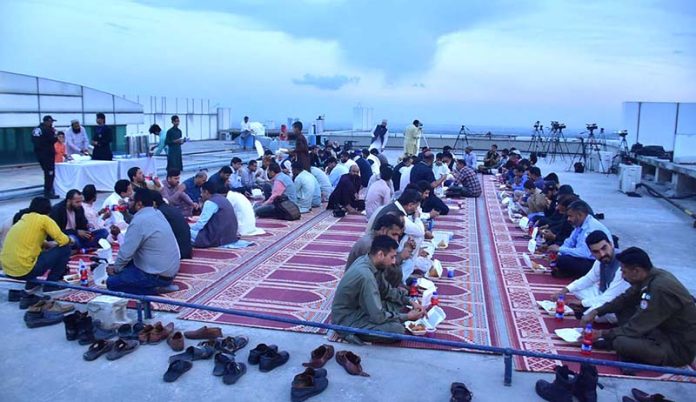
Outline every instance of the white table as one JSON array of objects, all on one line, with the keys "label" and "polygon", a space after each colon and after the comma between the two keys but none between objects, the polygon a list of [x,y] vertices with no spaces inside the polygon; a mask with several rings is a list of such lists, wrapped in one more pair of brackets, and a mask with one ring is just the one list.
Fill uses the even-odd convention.
[{"label": "white table", "polygon": [[138,167],[142,170],[145,175],[149,175],[152,173],[156,174],[157,170],[155,160],[155,158],[151,157],[144,157],[140,158],[119,158],[114,160],[118,163],[118,178],[123,179],[130,180],[127,173],[130,168],[134,167]]},{"label": "white table", "polygon": [[55,173],[54,190],[56,194],[63,196],[71,189],[77,189],[81,191],[86,184],[94,184],[98,191],[105,191],[112,192],[116,181],[118,180],[118,175],[119,163],[115,161],[100,161],[88,160],[88,161],[57,163],[55,166]]}]

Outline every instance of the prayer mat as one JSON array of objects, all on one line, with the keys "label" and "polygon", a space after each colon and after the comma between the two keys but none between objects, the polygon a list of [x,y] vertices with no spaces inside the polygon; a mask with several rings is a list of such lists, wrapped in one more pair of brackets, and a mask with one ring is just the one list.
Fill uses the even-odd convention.
[{"label": "prayer mat", "polygon": [[[568,344],[553,332],[558,328],[580,328],[580,321],[569,315],[559,321],[538,307],[537,301],[549,300],[550,296],[571,282],[571,280],[554,278],[548,273],[541,273],[533,271],[525,265],[522,255],[527,252],[527,234],[509,219],[506,208],[502,206],[498,197],[498,184],[490,177],[484,177],[484,200],[490,228],[493,248],[490,252],[496,265],[499,290],[511,344],[513,348],[531,351],[564,355],[581,356],[580,344]],[[575,371],[579,370],[579,363],[565,363],[558,360],[554,360],[515,356],[515,368],[520,371],[552,372],[555,365],[566,364]],[[695,382],[696,378],[645,372],[641,372],[631,378]],[[588,357],[607,360],[618,360],[617,355],[612,351],[595,350]],[[623,376],[618,368],[597,366],[600,375],[611,376]],[[535,256],[532,260],[548,267],[550,262]],[[605,329],[610,327],[598,324],[596,329]],[[566,302],[575,301],[570,294]]]},{"label": "prayer mat", "polygon": [[[270,219],[257,219],[257,226],[265,230],[266,234],[250,237],[241,237],[245,241],[254,243],[248,247],[236,249],[228,249],[223,247],[204,249],[193,248],[193,258],[181,260],[180,270],[173,282],[181,289],[161,296],[181,301],[191,302],[197,297],[206,293],[225,280],[226,276],[233,275],[238,269],[244,269],[262,257],[268,254],[269,247],[276,245],[283,244],[289,234],[304,230],[319,216],[323,214],[323,210],[315,209],[311,212],[303,215],[299,221],[285,221]],[[57,299],[71,302],[86,303],[99,295],[88,291],[72,291],[57,297]],[[77,273],[79,261],[83,260],[90,264],[90,257],[94,255],[76,254],[70,259],[69,266],[71,273]],[[153,303],[151,308],[161,311],[180,311],[181,307],[160,303]],[[114,259],[118,252],[117,244],[113,249]],[[130,303],[129,307],[134,307],[136,303]]]}]

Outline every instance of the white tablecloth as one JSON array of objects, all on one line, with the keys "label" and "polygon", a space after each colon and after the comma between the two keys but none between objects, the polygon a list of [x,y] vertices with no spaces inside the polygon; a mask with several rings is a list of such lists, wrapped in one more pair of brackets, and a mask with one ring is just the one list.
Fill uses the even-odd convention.
[{"label": "white tablecloth", "polygon": [[119,164],[115,161],[96,161],[90,160],[89,161],[58,163],[55,166],[55,175],[54,190],[57,195],[64,196],[71,189],[77,189],[81,191],[86,184],[94,184],[98,191],[105,191],[112,192],[116,181],[118,180],[118,172]]},{"label": "white tablecloth", "polygon": [[131,158],[115,159],[118,163],[118,178],[128,180],[129,178],[127,173],[130,168],[135,167],[139,167],[143,172],[146,176],[152,173],[156,174],[157,171],[156,166],[155,159],[151,157],[143,157],[141,158]]}]

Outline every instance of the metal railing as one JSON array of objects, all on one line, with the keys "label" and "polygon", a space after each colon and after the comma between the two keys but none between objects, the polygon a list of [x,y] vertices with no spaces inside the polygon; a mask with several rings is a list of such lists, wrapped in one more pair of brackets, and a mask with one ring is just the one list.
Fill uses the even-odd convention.
[{"label": "metal railing", "polygon": [[[485,352],[503,355],[504,363],[504,385],[510,386],[512,379],[512,356],[529,357],[579,363],[587,363],[602,366],[639,371],[648,371],[657,373],[696,377],[696,371],[676,368],[581,357],[528,351],[502,347],[475,344],[448,340],[429,338],[349,327],[345,326],[281,317],[265,314],[190,303],[162,297],[142,295],[137,295],[97,288],[79,286],[58,282],[38,280],[31,281],[39,284],[84,291],[123,298],[137,300],[137,312],[138,322],[151,317],[151,309],[149,303],[159,303],[238,316],[312,327],[369,336],[374,336],[396,340],[411,341],[419,343]],[[5,278],[12,279],[4,275],[0,275]]]}]

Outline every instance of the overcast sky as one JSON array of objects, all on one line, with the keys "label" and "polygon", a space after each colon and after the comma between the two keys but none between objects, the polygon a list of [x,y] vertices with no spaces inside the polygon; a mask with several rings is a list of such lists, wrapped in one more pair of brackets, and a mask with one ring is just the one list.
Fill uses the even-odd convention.
[{"label": "overcast sky", "polygon": [[387,118],[397,123],[419,118],[424,122],[503,126],[528,126],[535,120],[560,120],[576,127],[595,120],[601,125],[620,129],[622,101],[696,101],[696,1],[601,1],[523,0],[447,1],[289,0],[285,1],[225,0],[64,1],[0,0],[0,70],[35,75],[85,85],[117,94],[161,95],[203,98],[232,108],[235,115],[249,114],[253,120],[283,121],[287,116],[312,117],[322,113],[332,122],[350,122],[355,104],[373,107],[375,119]]}]

